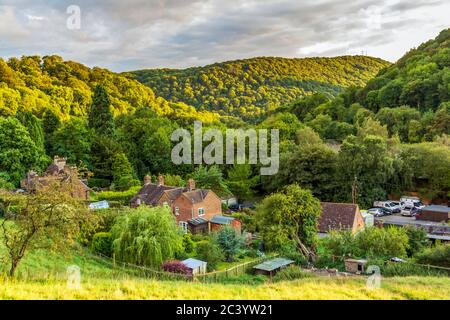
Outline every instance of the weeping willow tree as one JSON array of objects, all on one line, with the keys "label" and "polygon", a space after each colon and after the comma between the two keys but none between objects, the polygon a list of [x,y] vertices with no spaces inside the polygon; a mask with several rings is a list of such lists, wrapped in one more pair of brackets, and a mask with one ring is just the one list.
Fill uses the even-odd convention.
[{"label": "weeping willow tree", "polygon": [[131,209],[126,214],[119,217],[114,225],[112,229],[113,243],[113,249],[116,259],[121,261],[139,265],[159,268],[164,261],[174,258],[175,253],[182,249],[182,235],[181,231],[177,225],[174,217],[169,208],[161,207],[150,207],[142,206],[136,209]]}]

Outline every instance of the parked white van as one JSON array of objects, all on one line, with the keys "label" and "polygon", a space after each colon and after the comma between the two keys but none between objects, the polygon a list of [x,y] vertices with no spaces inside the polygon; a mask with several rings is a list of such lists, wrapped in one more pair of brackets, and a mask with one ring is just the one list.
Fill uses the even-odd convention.
[{"label": "parked white van", "polygon": [[404,196],[403,195],[400,199],[400,202],[403,209],[406,206],[412,206],[417,208],[420,209],[424,208],[425,206],[420,200],[418,197]]},{"label": "parked white van", "polygon": [[382,207],[388,209],[390,209],[393,213],[397,213],[401,211],[401,207],[397,203],[387,200],[389,201],[375,201],[373,205],[375,207]]}]

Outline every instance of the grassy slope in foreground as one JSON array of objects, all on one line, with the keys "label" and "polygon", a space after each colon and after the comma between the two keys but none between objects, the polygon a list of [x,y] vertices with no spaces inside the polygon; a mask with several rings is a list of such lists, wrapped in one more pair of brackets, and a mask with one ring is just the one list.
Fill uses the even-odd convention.
[{"label": "grassy slope in foreground", "polygon": [[[94,258],[83,249],[73,251],[70,256],[65,256],[40,250],[29,254],[20,266],[17,280],[0,279],[0,299],[450,299],[450,278],[444,277],[408,277],[382,278],[381,289],[367,289],[366,284],[366,278],[309,278],[289,282],[267,283],[258,285],[240,284],[208,284],[173,281],[159,281],[133,276],[133,270],[119,269],[112,269],[109,261],[101,259]],[[82,284],[81,290],[73,290],[66,288],[65,273],[67,267],[74,264],[81,268]]]},{"label": "grassy slope in foreground", "polygon": [[45,281],[0,281],[0,299],[262,299],[393,299],[450,299],[450,278],[416,277],[406,277],[404,278],[387,278],[382,280],[381,289],[370,289],[365,286],[365,278],[353,279],[335,279],[331,278],[305,279],[288,282],[270,283],[259,285],[213,284],[148,280],[144,279],[129,279],[115,280],[83,278],[81,290],[74,290],[68,289],[65,282],[49,280]]}]

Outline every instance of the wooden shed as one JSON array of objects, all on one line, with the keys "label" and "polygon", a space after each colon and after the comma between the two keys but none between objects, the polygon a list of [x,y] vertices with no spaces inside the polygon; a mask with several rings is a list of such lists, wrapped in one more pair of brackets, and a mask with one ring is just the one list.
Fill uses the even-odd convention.
[{"label": "wooden shed", "polygon": [[345,270],[350,273],[360,274],[365,273],[365,265],[367,264],[367,260],[361,259],[345,259]]},{"label": "wooden shed", "polygon": [[192,271],[192,275],[204,274],[207,270],[207,262],[191,258],[187,259],[180,262],[185,265],[187,267]]},{"label": "wooden shed", "polygon": [[272,276],[282,269],[294,263],[294,262],[295,261],[284,258],[273,258],[275,259],[268,260],[264,262],[253,267],[255,271],[256,274],[261,274],[270,276],[272,279]]}]

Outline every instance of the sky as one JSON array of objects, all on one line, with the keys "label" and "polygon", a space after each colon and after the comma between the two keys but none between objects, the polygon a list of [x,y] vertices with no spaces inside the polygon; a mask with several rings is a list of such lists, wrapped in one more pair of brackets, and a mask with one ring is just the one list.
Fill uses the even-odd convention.
[{"label": "sky", "polygon": [[300,57],[366,54],[394,62],[410,49],[429,39],[436,37],[441,30],[449,27],[450,0],[444,0],[303,0],[148,0],[110,0],[104,1],[74,0],[0,0],[0,57],[6,58],[25,55],[60,55],[66,60],[74,60],[90,66],[100,66],[117,72],[148,68],[182,68],[205,65],[217,62],[261,56]]}]

